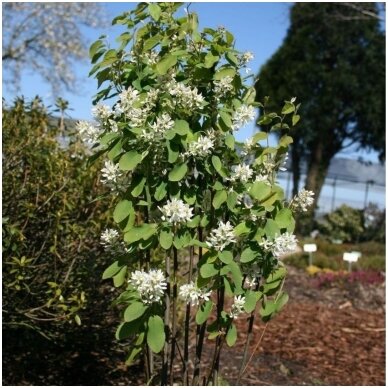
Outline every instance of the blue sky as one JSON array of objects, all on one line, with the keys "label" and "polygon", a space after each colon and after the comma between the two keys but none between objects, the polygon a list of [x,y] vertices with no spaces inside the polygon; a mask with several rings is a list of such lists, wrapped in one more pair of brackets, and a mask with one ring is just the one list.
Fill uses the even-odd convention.
[{"label": "blue sky", "polygon": [[[190,10],[199,14],[200,28],[223,26],[233,33],[236,39],[236,48],[242,51],[251,51],[255,56],[250,65],[254,74],[258,72],[259,68],[269,59],[282,43],[286,35],[289,24],[289,9],[292,3],[246,3],[242,2],[226,3],[191,3]],[[78,86],[78,94],[63,93],[62,97],[68,99],[72,109],[70,113],[73,118],[80,119],[91,119],[91,102],[97,86],[96,81],[88,77],[90,66],[86,60],[85,63],[77,63],[75,67],[76,74],[81,81]],[[39,77],[29,74],[24,74],[20,93],[26,97],[31,98],[38,94],[49,104],[53,101],[49,87]],[[94,29],[83,29],[90,44],[102,34],[107,34],[112,42],[122,31],[120,26]],[[134,7],[138,3],[101,3],[106,10],[108,20]],[[355,158],[361,155],[365,160],[377,161],[376,153],[348,151],[340,156]],[[240,130],[237,136],[240,141],[250,137],[254,130],[254,125],[250,125]],[[3,95],[8,101],[15,96],[3,86]]]}]

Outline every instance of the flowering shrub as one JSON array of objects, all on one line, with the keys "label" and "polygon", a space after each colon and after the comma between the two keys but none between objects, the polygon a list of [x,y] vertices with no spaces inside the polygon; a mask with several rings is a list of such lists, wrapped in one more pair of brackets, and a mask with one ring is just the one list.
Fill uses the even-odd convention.
[{"label": "flowering shrub", "polygon": [[319,271],[315,274],[314,285],[318,288],[337,286],[343,286],[347,284],[358,283],[365,285],[379,284],[385,281],[385,277],[383,276],[381,272],[375,271],[368,271],[360,270],[351,272],[343,271],[334,272],[334,271],[323,271]]},{"label": "flowering shrub", "polygon": [[[247,76],[242,74],[253,54],[235,51],[233,35],[223,28],[198,30],[197,14],[186,12],[185,16],[173,17],[180,5],[175,3],[140,3],[135,10],[115,18],[113,23],[126,25],[130,29],[118,38],[122,45],[117,50],[107,47],[102,37],[91,46],[90,53],[94,66],[91,72],[105,88],[96,95],[94,112],[99,126],[79,124],[80,132],[87,136],[85,140],[94,144],[95,157],[106,155],[107,159],[103,173],[104,183],[118,195],[113,217],[126,250],[113,256],[114,262],[103,274],[104,279],[113,278],[114,284],[123,290],[117,301],[124,309],[123,320],[116,333],[117,339],[133,338],[128,363],[141,353],[145,356],[147,380],[165,385],[174,383],[174,364],[180,363],[183,371],[182,380],[184,384],[217,383],[221,349],[224,343],[233,347],[238,335],[233,319],[248,314],[252,329],[257,303],[261,305],[260,316],[266,321],[278,313],[289,298],[282,289],[286,273],[280,257],[296,247],[293,211],[309,205],[309,193],[301,195],[289,204],[285,203],[283,190],[276,181],[277,172],[283,165],[292,139],[285,134],[274,148],[259,142],[268,140],[268,131],[288,130],[287,115],[293,125],[299,120],[295,99],[286,102],[280,114],[266,111],[266,102],[255,102],[254,88],[246,85]],[[244,144],[237,144],[233,134],[254,118],[258,106],[265,110],[258,123],[266,130],[256,134]],[[210,339],[216,340],[215,351],[207,375],[201,368],[201,357],[206,328]],[[193,379],[189,380],[189,332],[194,329],[191,318],[194,312],[197,335]],[[154,353],[162,353],[160,374],[154,371]],[[111,239],[117,245],[117,234],[111,231],[103,239],[105,245]],[[182,330],[179,325],[180,307],[186,311]],[[155,251],[162,249],[164,253],[162,265],[155,257]],[[226,298],[234,298],[230,309],[224,309]],[[113,106],[103,105],[100,100],[113,98]],[[138,266],[138,270],[129,274],[128,264]],[[242,367],[246,360],[248,341]]]}]

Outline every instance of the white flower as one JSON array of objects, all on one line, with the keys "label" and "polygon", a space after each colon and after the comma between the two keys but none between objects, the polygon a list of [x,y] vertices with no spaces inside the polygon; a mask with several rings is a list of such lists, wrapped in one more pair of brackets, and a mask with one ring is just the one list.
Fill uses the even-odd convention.
[{"label": "white flower", "polygon": [[244,288],[249,289],[250,289],[256,286],[257,284],[257,282],[255,278],[250,278],[248,275],[245,279]]},{"label": "white flower", "polygon": [[195,282],[191,282],[191,283],[180,286],[179,292],[179,296],[188,303],[189,303],[193,306],[195,305],[199,305],[200,300],[208,301],[211,294],[211,292],[206,292],[198,288],[194,283]]},{"label": "white flower", "polygon": [[261,182],[270,183],[269,180],[269,175],[267,174],[258,174],[255,179],[255,182]]},{"label": "white flower", "polygon": [[294,235],[287,232],[278,236],[272,241],[263,239],[262,243],[259,244],[262,246],[265,251],[271,251],[275,257],[279,257],[284,255],[295,251],[297,246],[297,240],[295,235]]},{"label": "white flower", "polygon": [[155,132],[159,134],[163,134],[174,127],[174,122],[168,114],[165,113],[161,116],[157,117],[155,122],[149,126]]},{"label": "white flower", "polygon": [[210,150],[214,148],[214,144],[213,140],[209,137],[205,136],[199,136],[198,140],[189,144],[189,148],[187,153],[192,156],[206,157],[212,151]]},{"label": "white flower", "polygon": [[174,79],[173,79],[165,85],[170,95],[174,97],[174,102],[182,108],[185,109],[198,109],[202,108],[204,102],[204,98],[198,91],[196,87],[192,88],[182,83],[178,82]]},{"label": "white flower", "polygon": [[235,318],[239,315],[244,312],[245,297],[244,297],[240,295],[234,297],[234,302],[231,308],[231,311],[229,315],[231,318]]},{"label": "white flower", "polygon": [[210,234],[206,242],[208,246],[213,248],[218,251],[222,251],[225,247],[231,243],[236,243],[236,237],[233,231],[233,227],[228,220],[226,223],[220,221],[217,229],[213,229]]},{"label": "white flower", "polygon": [[105,248],[104,249],[112,254],[123,254],[129,252],[129,248],[126,248],[125,243],[119,239],[119,233],[114,229],[105,229],[105,231],[101,234],[100,241],[101,245]]},{"label": "white flower", "polygon": [[215,80],[214,83],[214,92],[216,95],[223,96],[227,94],[229,92],[233,90],[233,86],[232,81],[233,83],[233,77],[230,76],[226,76],[220,80]]},{"label": "white flower", "polygon": [[170,223],[175,224],[184,223],[190,221],[192,216],[193,209],[191,208],[181,200],[173,197],[172,201],[168,200],[166,206],[165,204],[162,208],[158,207],[162,214],[162,220],[166,220]]},{"label": "white flower", "polygon": [[117,133],[119,129],[118,130],[118,125],[116,121],[111,119],[108,119],[107,127],[108,127],[109,132]]},{"label": "white flower", "polygon": [[245,183],[251,178],[253,174],[253,170],[247,165],[243,164],[239,164],[241,165],[236,166],[232,175],[230,179],[232,181],[238,181],[238,180],[244,183]]},{"label": "white flower", "polygon": [[101,245],[103,245],[106,249],[115,244],[117,241],[119,237],[119,232],[118,234],[117,230],[111,229],[106,229],[101,235],[100,241],[101,239]]},{"label": "white flower", "polygon": [[102,132],[101,131],[98,127],[93,126],[93,125],[86,121],[79,121],[76,125],[76,129],[78,130],[80,135],[82,139],[85,143],[94,144],[97,142]]},{"label": "white flower", "polygon": [[110,106],[101,104],[97,104],[96,106],[92,108],[92,114],[94,117],[96,119],[101,122],[103,122],[107,120],[112,114],[112,110]]},{"label": "white flower", "polygon": [[240,59],[241,59],[242,64],[244,65],[246,64],[253,59],[254,59],[254,56],[252,52],[248,51],[247,51],[243,53]]},{"label": "white flower", "polygon": [[142,300],[145,304],[157,303],[161,301],[161,297],[162,298],[167,287],[166,279],[162,271],[158,270],[152,269],[148,272],[138,270],[132,273],[129,282],[139,293]]},{"label": "white flower", "polygon": [[232,118],[232,130],[236,130],[244,126],[255,118],[255,110],[253,106],[249,106],[243,105],[235,111]]},{"label": "white flower", "polygon": [[105,161],[104,166],[101,171],[102,175],[101,183],[111,186],[115,184],[118,184],[118,179],[122,176],[122,172],[119,170],[119,166],[110,161]]},{"label": "white flower", "polygon": [[315,192],[306,190],[304,188],[292,199],[291,203],[291,207],[295,210],[298,210],[304,212],[305,212],[309,209],[306,209],[314,203],[314,193]]}]

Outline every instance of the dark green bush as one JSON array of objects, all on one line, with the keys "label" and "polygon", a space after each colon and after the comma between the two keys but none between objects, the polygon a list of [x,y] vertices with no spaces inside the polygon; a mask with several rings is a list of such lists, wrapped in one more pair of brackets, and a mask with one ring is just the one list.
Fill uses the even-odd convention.
[{"label": "dark green bush", "polygon": [[[85,169],[86,150],[71,132],[61,133],[38,98],[29,103],[18,98],[11,107],[3,106],[3,293],[3,321],[4,325],[31,327],[48,332],[69,322],[80,324],[83,309],[87,306],[89,294],[100,281],[104,257],[99,241],[102,227],[106,224],[106,212],[111,204],[108,197],[99,202],[92,200],[102,194],[97,184],[98,164],[90,170]],[[57,139],[66,136],[67,146],[61,145]]]}]

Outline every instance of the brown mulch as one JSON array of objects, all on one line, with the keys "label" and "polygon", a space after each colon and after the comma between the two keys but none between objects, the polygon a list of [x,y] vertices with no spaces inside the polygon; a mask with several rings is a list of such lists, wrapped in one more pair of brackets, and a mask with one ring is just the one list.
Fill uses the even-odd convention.
[{"label": "brown mulch", "polygon": [[[241,381],[241,385],[385,385],[385,284],[366,286],[355,284],[349,286],[318,289],[314,287],[309,276],[303,271],[289,268],[289,274],[284,287],[291,297],[289,303],[279,315],[269,322],[264,336]],[[144,370],[140,361],[128,368],[124,363],[128,347],[113,340],[117,316],[111,313],[104,316],[94,316],[92,322],[86,322],[69,342],[60,344],[49,343],[42,338],[27,338],[16,332],[3,333],[3,385],[144,385]],[[227,385],[235,385],[246,339],[247,321],[242,318],[237,321],[239,336],[236,346],[232,348],[224,347],[221,359],[221,376]],[[261,336],[265,323],[256,320],[251,345],[251,352]],[[215,343],[210,341],[204,350],[204,366],[208,365]]]}]

